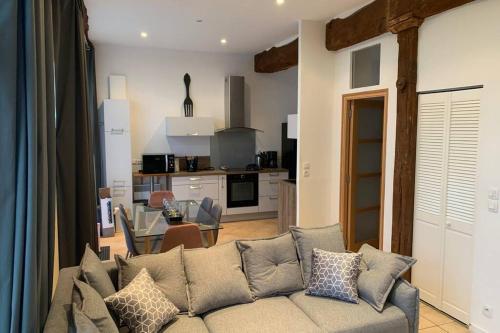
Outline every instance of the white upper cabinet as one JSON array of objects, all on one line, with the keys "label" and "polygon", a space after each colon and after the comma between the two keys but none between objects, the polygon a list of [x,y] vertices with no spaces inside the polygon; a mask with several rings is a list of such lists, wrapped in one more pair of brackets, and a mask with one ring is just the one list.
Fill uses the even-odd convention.
[{"label": "white upper cabinet", "polygon": [[167,136],[213,136],[215,131],[213,118],[205,117],[166,117],[166,132]]},{"label": "white upper cabinet", "polygon": [[104,131],[109,132],[115,134],[122,134],[125,132],[129,132],[130,128],[130,115],[129,102],[126,100],[112,100],[108,99],[103,101],[103,111],[101,114],[102,119],[101,120],[104,124]]}]

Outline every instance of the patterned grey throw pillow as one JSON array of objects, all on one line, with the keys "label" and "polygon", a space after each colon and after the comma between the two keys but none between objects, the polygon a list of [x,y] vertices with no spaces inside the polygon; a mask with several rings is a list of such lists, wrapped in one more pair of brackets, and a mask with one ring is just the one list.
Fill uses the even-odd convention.
[{"label": "patterned grey throw pillow", "polygon": [[154,282],[145,267],[139,273],[125,288],[106,298],[104,300],[108,305],[131,330],[137,333],[155,333],[163,326],[173,319],[179,312],[176,306],[165,297],[161,290],[156,287]]},{"label": "patterned grey throw pillow", "polygon": [[355,253],[340,253],[330,252],[314,248],[312,258],[312,272],[309,284],[306,290],[306,294],[316,296],[321,296],[340,299],[347,302],[358,303],[357,278],[358,280],[359,269],[362,255]]}]

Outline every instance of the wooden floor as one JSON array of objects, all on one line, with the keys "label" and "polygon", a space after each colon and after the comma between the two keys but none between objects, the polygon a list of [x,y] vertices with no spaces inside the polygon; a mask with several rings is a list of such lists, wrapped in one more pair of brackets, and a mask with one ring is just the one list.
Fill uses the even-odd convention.
[{"label": "wooden floor", "polygon": [[[217,244],[222,244],[233,240],[242,239],[248,239],[270,237],[277,235],[277,219],[270,219],[266,220],[256,220],[252,221],[228,222],[222,223],[223,227],[219,232],[218,240]],[[123,233],[116,233],[114,237],[104,238],[100,238],[100,246],[110,246],[110,258],[112,259],[115,254],[126,255],[127,251],[126,245]]]},{"label": "wooden floor", "polygon": [[[248,239],[270,237],[277,235],[277,219],[271,219],[269,220],[261,220],[223,223],[224,229],[220,230],[219,235],[218,244],[220,244],[239,239]],[[466,326],[423,302],[422,301],[420,309],[419,333],[464,333],[469,331]],[[111,258],[113,258],[116,253],[125,256],[127,251],[124,237],[122,233],[117,233],[114,237],[106,238],[101,238],[100,243],[101,246],[110,246]]]}]

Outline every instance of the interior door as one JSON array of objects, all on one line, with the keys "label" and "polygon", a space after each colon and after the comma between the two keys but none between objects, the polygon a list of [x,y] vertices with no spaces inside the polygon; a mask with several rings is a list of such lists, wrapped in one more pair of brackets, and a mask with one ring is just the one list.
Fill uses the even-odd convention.
[{"label": "interior door", "polygon": [[384,98],[379,98],[351,100],[350,113],[350,121],[348,177],[348,197],[347,201],[348,209],[348,246],[350,251],[357,251],[365,242],[379,249],[379,237],[383,212],[382,208],[383,200],[383,178],[382,174],[384,137]]},{"label": "interior door", "polygon": [[444,234],[444,257],[442,303],[442,309],[454,317],[464,322],[469,323],[470,299],[472,280],[473,228],[476,217],[476,201],[477,165],[479,145],[480,89],[450,93],[449,139],[448,148],[446,196],[446,210]]},{"label": "interior door", "polygon": [[476,217],[476,179],[479,142],[480,90],[471,90],[449,93],[422,95],[419,99],[419,113],[418,126],[414,231],[413,256],[418,260],[412,272],[412,282],[419,287],[422,299],[465,323],[469,323],[470,301],[472,279],[473,227]]}]

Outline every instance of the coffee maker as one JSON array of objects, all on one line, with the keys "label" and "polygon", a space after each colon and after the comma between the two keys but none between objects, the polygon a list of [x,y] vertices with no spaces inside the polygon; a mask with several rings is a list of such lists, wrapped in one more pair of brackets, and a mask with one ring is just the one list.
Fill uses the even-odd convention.
[{"label": "coffee maker", "polygon": [[278,168],[278,156],[277,151],[266,151],[265,153],[264,151],[267,167],[270,168]]}]

